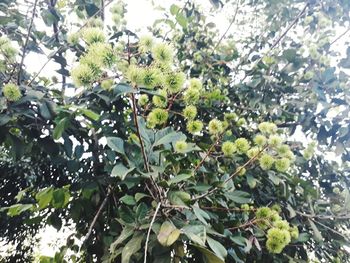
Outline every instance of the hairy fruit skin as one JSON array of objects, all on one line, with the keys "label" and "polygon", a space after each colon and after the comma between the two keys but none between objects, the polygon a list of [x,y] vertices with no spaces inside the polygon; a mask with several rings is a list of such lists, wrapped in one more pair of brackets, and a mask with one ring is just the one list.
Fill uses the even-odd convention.
[{"label": "hairy fruit skin", "polygon": [[186,151],[188,146],[186,142],[187,141],[182,140],[181,141],[177,141],[175,144],[175,151],[179,153],[182,153]]},{"label": "hairy fruit skin", "polygon": [[223,143],[221,149],[224,155],[225,156],[229,157],[233,156],[233,155],[236,151],[236,147],[234,143],[229,141],[227,141]]},{"label": "hairy fruit skin", "polygon": [[5,98],[9,101],[14,102],[19,100],[22,96],[21,92],[19,88],[16,84],[11,83],[7,83],[9,84],[4,85],[2,89],[3,94]]},{"label": "hairy fruit skin", "polygon": [[216,119],[214,119],[209,122],[208,127],[209,133],[213,135],[217,135],[223,132],[223,129],[222,122]]},{"label": "hairy fruit skin", "polygon": [[187,131],[192,134],[196,134],[202,131],[203,127],[203,125],[202,121],[198,120],[192,120],[194,121],[189,121],[187,124]]}]

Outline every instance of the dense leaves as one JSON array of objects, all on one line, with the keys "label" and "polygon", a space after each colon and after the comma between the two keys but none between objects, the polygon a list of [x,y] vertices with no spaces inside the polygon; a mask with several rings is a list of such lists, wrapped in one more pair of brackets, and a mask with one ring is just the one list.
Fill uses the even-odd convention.
[{"label": "dense leaves", "polygon": [[[347,247],[350,205],[349,178],[349,85],[348,72],[350,51],[340,54],[333,47],[344,35],[335,34],[349,23],[350,4],[343,0],[331,1],[210,1],[210,12],[218,16],[228,9],[233,15],[228,31],[235,32],[231,36],[224,30],[220,35],[215,25],[195,1],[174,3],[167,7],[163,19],[156,20],[149,35],[141,36],[129,30],[124,17],[127,6],[124,2],[50,0],[31,3],[19,1],[1,1],[0,9],[0,238],[16,248],[0,257],[5,262],[161,262],[346,262],[350,259]],[[44,254],[35,256],[31,243],[46,226],[71,230],[71,235],[53,257]],[[31,72],[27,57],[31,53],[43,54],[43,70],[49,61],[60,67],[52,76]]]}]

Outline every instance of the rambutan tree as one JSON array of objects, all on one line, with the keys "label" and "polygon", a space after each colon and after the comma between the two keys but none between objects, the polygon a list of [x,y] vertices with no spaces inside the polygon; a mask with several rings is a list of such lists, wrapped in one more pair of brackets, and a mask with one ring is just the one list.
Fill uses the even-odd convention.
[{"label": "rambutan tree", "polygon": [[[78,1],[52,0],[15,1],[3,0],[0,7],[0,238],[16,249],[0,256],[1,262],[174,262],[349,262],[349,225],[350,216],[349,167],[350,132],[349,127],[349,86],[350,50],[342,54],[349,25],[350,3],[343,0],[276,1],[266,0],[208,1],[210,12],[204,10],[198,0],[176,1],[158,9],[165,11],[163,18],[155,20],[147,34],[139,34],[128,29],[126,1],[82,0]],[[71,234],[53,257],[32,254],[39,235],[47,226],[69,230]],[[226,12],[231,14],[226,28],[216,28],[215,17]],[[36,73],[30,67],[36,63],[43,64]]]}]

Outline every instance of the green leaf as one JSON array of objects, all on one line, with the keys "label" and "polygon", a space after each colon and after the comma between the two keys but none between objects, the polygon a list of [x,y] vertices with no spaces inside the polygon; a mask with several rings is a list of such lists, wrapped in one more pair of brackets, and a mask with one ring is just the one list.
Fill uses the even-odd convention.
[{"label": "green leaf", "polygon": [[207,263],[225,263],[224,260],[217,256],[212,252],[206,248],[198,245],[190,244],[202,253],[205,258]]},{"label": "green leaf", "polygon": [[180,7],[174,4],[173,3],[170,7],[170,13],[174,16],[179,12],[180,8]]},{"label": "green leaf", "polygon": [[160,230],[158,234],[157,238],[160,244],[167,247],[170,246],[177,240],[181,233],[181,231],[176,228],[171,222],[167,221],[165,221],[161,226]]},{"label": "green leaf", "polygon": [[243,204],[249,203],[252,200],[248,197],[250,196],[247,192],[236,190],[232,192],[229,192],[225,193],[225,197],[232,201],[236,203]]},{"label": "green leaf", "polygon": [[126,204],[129,205],[136,205],[136,202],[134,197],[129,195],[127,195],[123,196],[121,199],[120,197],[120,201],[121,201]]},{"label": "green leaf", "polygon": [[8,209],[7,215],[10,216],[15,216],[21,214],[21,213],[31,209],[33,208],[33,204],[17,204],[10,206]]},{"label": "green leaf", "polygon": [[189,178],[193,176],[190,174],[181,174],[179,175],[178,175],[174,177],[167,181],[169,185],[178,183],[184,181]]},{"label": "green leaf", "polygon": [[206,219],[209,220],[210,220],[210,216],[204,211],[197,206],[199,205],[194,205],[193,206],[192,205],[193,211],[196,216],[200,221],[206,225],[207,225],[207,223]]},{"label": "green leaf", "polygon": [[121,232],[117,239],[110,245],[110,249],[111,253],[116,250],[117,246],[119,245],[127,239],[134,233],[134,229],[132,227],[126,226]]},{"label": "green leaf", "polygon": [[208,236],[207,239],[208,244],[209,246],[214,252],[217,256],[223,260],[227,257],[227,251],[223,245],[222,245],[217,241],[213,239]]},{"label": "green leaf", "polygon": [[52,206],[55,208],[61,208],[65,207],[68,203],[70,198],[70,194],[69,193],[66,189],[61,188],[53,191],[53,197],[51,201]]},{"label": "green leaf", "polygon": [[187,19],[183,14],[179,12],[176,16],[176,20],[182,28],[186,29],[188,24]]},{"label": "green leaf", "polygon": [[182,191],[181,191],[170,191],[168,194],[168,198],[171,203],[171,204],[175,205],[179,205],[188,206],[185,204],[191,200],[191,198],[190,194],[187,193]]},{"label": "green leaf", "polygon": [[100,117],[100,115],[96,113],[91,110],[87,109],[80,109],[80,110],[83,114],[84,115],[89,118],[95,121],[97,121]]},{"label": "green leaf", "polygon": [[323,242],[323,238],[321,233],[315,224],[311,219],[308,219],[308,221],[312,229],[314,234],[314,238],[316,242],[321,243]]},{"label": "green leaf", "polygon": [[125,94],[135,92],[135,89],[128,85],[129,84],[124,83],[120,83],[115,86],[114,85],[113,92],[116,98],[117,97],[118,97]]},{"label": "green leaf", "polygon": [[170,143],[175,142],[179,140],[183,140],[187,138],[186,137],[183,133],[179,132],[176,132],[174,131],[167,134],[163,137],[156,141],[153,145],[153,147],[159,146],[160,145],[164,145]]},{"label": "green leaf", "polygon": [[67,127],[68,127],[69,123],[69,118],[67,117],[63,117],[65,118],[60,119],[57,124],[53,131],[53,137],[56,141],[57,140],[62,137],[62,134]]},{"label": "green leaf", "polygon": [[129,263],[130,261],[131,256],[135,254],[136,252],[140,250],[142,241],[144,237],[144,235],[140,234],[136,234],[138,235],[134,235],[132,239],[125,245],[122,251],[122,258],[121,263]]},{"label": "green leaf", "polygon": [[113,150],[121,154],[125,155],[124,145],[124,141],[121,138],[117,137],[107,137],[107,145]]},{"label": "green leaf", "polygon": [[189,225],[182,228],[183,233],[193,242],[202,246],[205,247],[206,237],[206,228],[202,225]]},{"label": "green leaf", "polygon": [[44,189],[40,191],[35,195],[35,199],[37,200],[39,205],[39,209],[42,209],[47,207],[50,203],[53,197],[53,188],[51,187]]},{"label": "green leaf", "polygon": [[136,202],[139,202],[142,198],[147,197],[149,197],[149,195],[142,193],[137,193],[136,192],[135,197]]},{"label": "green leaf", "polygon": [[114,177],[118,177],[122,180],[124,180],[127,175],[128,174],[136,168],[132,167],[134,168],[129,168],[125,167],[122,163],[119,163],[114,166],[111,172],[111,176]]}]

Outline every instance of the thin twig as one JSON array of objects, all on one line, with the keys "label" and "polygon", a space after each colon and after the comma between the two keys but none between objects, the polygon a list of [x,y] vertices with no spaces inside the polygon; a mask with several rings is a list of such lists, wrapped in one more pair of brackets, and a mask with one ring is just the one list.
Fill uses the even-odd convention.
[{"label": "thin twig", "polygon": [[155,211],[152,219],[148,230],[145,244],[144,255],[144,263],[147,263],[147,256],[148,244],[151,231],[153,225],[156,217],[158,213],[159,209],[161,205],[161,203],[158,203],[158,204]]},{"label": "thin twig", "polygon": [[304,7],[295,18],[282,34],[278,37],[272,45],[267,53],[268,53],[273,50],[284,37],[292,28],[297,22],[301,16],[305,13],[306,10],[309,5],[309,2],[307,2]]},{"label": "thin twig", "polygon": [[350,31],[350,26],[348,29],[341,34],[330,43],[330,47],[331,46],[345,35]]},{"label": "thin twig", "polygon": [[89,239],[92,233],[94,227],[98,219],[104,208],[107,203],[109,197],[112,192],[112,190],[109,186],[107,194],[100,206],[96,214],[91,223],[87,234],[83,243],[86,243]]},{"label": "thin twig", "polygon": [[238,13],[239,8],[240,0],[237,0],[237,3],[235,12],[231,22],[230,23],[226,30],[217,43],[214,47],[212,53],[213,54],[218,46],[219,46],[222,41],[232,26],[236,19],[236,17]]},{"label": "thin twig", "polygon": [[26,38],[23,48],[23,50],[20,64],[19,65],[19,70],[18,74],[17,83],[19,85],[21,81],[22,68],[24,63],[25,56],[25,52],[26,54],[28,44],[32,29],[35,16],[36,12],[36,8],[37,6],[38,0],[35,0],[34,4],[33,9],[31,20],[28,28],[28,32]]},{"label": "thin twig", "polygon": [[[256,160],[261,153],[268,147],[266,146],[260,150],[257,154],[247,161],[244,165],[239,167],[236,171],[223,182],[223,184],[225,184],[230,180],[236,176],[246,167]],[[218,187],[215,187],[210,190],[200,195],[193,198],[191,199],[194,200],[198,200],[205,197],[210,195],[217,191],[217,190],[221,188]]]}]

